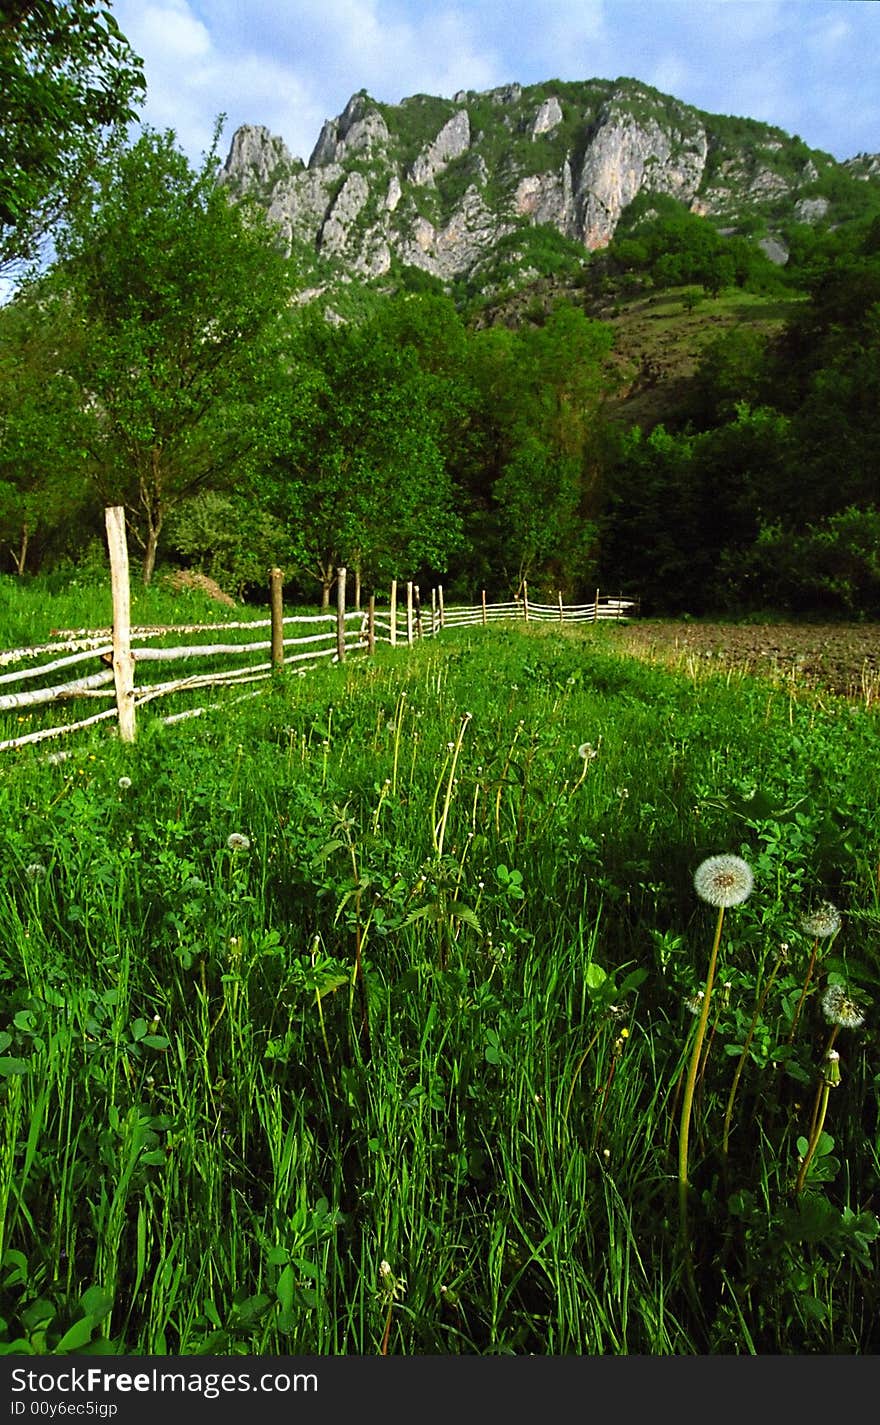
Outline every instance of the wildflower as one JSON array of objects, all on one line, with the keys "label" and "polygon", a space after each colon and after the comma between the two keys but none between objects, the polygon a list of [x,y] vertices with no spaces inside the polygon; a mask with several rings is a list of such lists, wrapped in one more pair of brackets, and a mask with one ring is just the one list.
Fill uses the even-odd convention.
[{"label": "wildflower", "polygon": [[124,791],[130,789],[132,785],[132,779],[124,775],[119,777],[117,785],[119,789]]},{"label": "wildflower", "polygon": [[818,938],[830,938],[840,929],[841,921],[840,913],[835,905],[828,901],[823,901],[813,912],[802,917],[800,924],[804,932]]},{"label": "wildflower", "polygon": [[586,762],[590,762],[598,756],[598,752],[591,742],[584,742],[578,748],[578,756]]},{"label": "wildflower", "polygon": [[25,869],[25,873],[28,880],[32,882],[37,882],[43,879],[47,873],[46,868],[42,863],[36,862],[28,864]]},{"label": "wildflower", "polygon": [[709,904],[719,908],[737,905],[745,901],[753,890],[753,872],[743,859],[733,855],[725,854],[708,858],[699,865],[694,876],[694,887],[699,897]]},{"label": "wildflower", "polygon": [[249,851],[251,843],[249,837],[245,834],[234,832],[227,839],[227,847],[232,851]]},{"label": "wildflower", "polygon": [[393,1301],[396,1297],[405,1295],[406,1279],[402,1277],[396,1278],[393,1273],[390,1265],[386,1259],[380,1263],[379,1271],[381,1282],[381,1290],[386,1299]]},{"label": "wildflower", "polygon": [[696,993],[686,997],[683,1002],[685,1007],[691,1014],[696,1015],[700,1013],[705,995],[705,990],[699,990]]},{"label": "wildflower", "polygon": [[864,1022],[865,1016],[861,1008],[850,996],[846,987],[838,984],[832,984],[826,989],[821,1002],[823,1014],[827,1022],[840,1027],[851,1029],[859,1028]]}]

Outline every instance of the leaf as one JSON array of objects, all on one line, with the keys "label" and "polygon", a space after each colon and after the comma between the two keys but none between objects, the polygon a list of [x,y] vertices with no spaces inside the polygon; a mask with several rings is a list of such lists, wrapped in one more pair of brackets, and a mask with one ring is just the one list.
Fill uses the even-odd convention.
[{"label": "leaf", "polygon": [[607,974],[599,965],[591,961],[586,970],[586,983],[588,990],[595,991],[599,990],[602,986],[607,978]]},{"label": "leaf", "polygon": [[455,900],[449,908],[449,912],[450,916],[471,926],[478,934],[482,934],[480,924],[473,910],[469,907]]},{"label": "leaf", "polygon": [[90,1342],[96,1323],[90,1318],[84,1318],[71,1326],[54,1348],[54,1353],[74,1352],[78,1351],[84,1346]]}]

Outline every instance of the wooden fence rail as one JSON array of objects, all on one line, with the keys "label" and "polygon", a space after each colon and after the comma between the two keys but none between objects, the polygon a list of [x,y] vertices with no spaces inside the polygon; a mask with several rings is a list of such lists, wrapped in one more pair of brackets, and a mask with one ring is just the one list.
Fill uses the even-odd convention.
[{"label": "wooden fence rail", "polygon": [[[0,714],[71,700],[108,699],[112,705],[77,721],[41,728],[0,741],[0,751],[37,743],[116,717],[122,740],[134,740],[136,708],[174,693],[216,687],[235,689],[271,678],[280,668],[294,664],[302,674],[326,657],[341,663],[350,653],[373,652],[378,641],[393,646],[440,634],[444,629],[521,619],[565,623],[627,618],[635,608],[634,601],[620,597],[600,599],[599,590],[590,603],[565,605],[560,594],[555,605],[530,600],[526,585],[521,598],[489,604],[483,591],[479,605],[447,605],[441,585],[431,590],[430,607],[423,608],[418,584],[392,584],[388,609],[377,612],[373,595],[366,611],[345,609],[345,570],[338,571],[336,612],[284,616],[280,597],[282,570],[270,570],[270,618],[226,623],[133,628],[128,624],[127,561],[121,558],[125,530],[117,513],[106,511],[114,593],[114,628],[59,630],[56,642],[0,651],[0,667],[28,665],[0,674],[0,688],[35,680],[97,660],[104,666],[98,671],[66,682],[0,693]],[[150,666],[198,660],[200,664],[234,657],[251,659],[232,668],[204,668],[167,680],[145,681],[143,674]],[[150,646],[159,637],[240,632],[256,633],[267,628],[270,636],[248,641],[194,642],[172,646]],[[162,720],[169,724],[210,710],[218,704],[173,713]],[[259,689],[223,703],[255,695]],[[253,661],[255,656],[268,653],[270,658]]]}]

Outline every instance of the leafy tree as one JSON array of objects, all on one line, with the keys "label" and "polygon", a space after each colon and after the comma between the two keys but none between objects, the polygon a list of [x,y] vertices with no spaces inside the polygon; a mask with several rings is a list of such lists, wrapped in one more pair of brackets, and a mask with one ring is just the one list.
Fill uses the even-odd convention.
[{"label": "leafy tree", "polygon": [[75,387],[63,369],[70,350],[63,315],[53,306],[28,299],[27,293],[21,293],[0,310],[0,537],[18,575],[23,574],[50,553],[58,555],[88,532],[89,494],[83,460],[83,417]]},{"label": "leafy tree", "polygon": [[319,580],[325,604],[338,566],[352,567],[373,583],[380,578],[411,577],[421,566],[443,570],[461,531],[455,496],[442,454],[443,406],[438,400],[439,374],[421,368],[418,350],[406,339],[397,316],[381,310],[358,325],[330,325],[318,313],[303,312],[296,352],[296,379],[289,382],[289,430],[272,472],[273,508],[283,514],[292,537],[298,544],[301,571]]},{"label": "leafy tree", "polygon": [[135,116],[134,106],[144,93],[142,66],[107,8],[91,0],[4,0],[0,7],[0,271],[35,255],[41,237],[53,226],[71,194],[78,190],[96,162]]},{"label": "leafy tree", "polygon": [[162,528],[168,512],[203,488],[233,485],[257,467],[271,441],[272,383],[284,312],[293,289],[290,268],[261,212],[231,200],[217,178],[216,142],[197,172],[176,146],[174,133],[147,130],[134,146],[116,154],[98,170],[59,239],[59,262],[45,285],[62,309],[73,311],[80,337],[69,366],[89,418],[88,446],[90,474],[103,504],[125,504],[130,531],[143,553],[143,582],[152,579]]},{"label": "leafy tree", "polygon": [[486,427],[484,446],[488,468],[492,470],[491,499],[498,560],[506,578],[516,586],[537,576],[557,588],[576,586],[593,573],[591,563],[599,503],[599,462],[597,452],[602,401],[611,384],[606,362],[612,341],[610,328],[587,318],[578,308],[560,303],[541,326],[524,328],[515,333],[493,330],[477,334]]}]

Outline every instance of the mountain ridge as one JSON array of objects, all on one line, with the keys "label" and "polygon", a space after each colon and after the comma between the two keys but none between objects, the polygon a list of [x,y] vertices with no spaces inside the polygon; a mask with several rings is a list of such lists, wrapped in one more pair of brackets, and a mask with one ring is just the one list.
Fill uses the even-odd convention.
[{"label": "mountain ridge", "polygon": [[342,279],[378,280],[408,272],[446,285],[465,282],[487,293],[512,277],[526,281],[555,264],[573,268],[610,244],[630,203],[647,193],[674,199],[724,232],[748,236],[777,264],[786,260],[791,231],[799,225],[831,227],[863,209],[880,208],[880,155],[859,154],[843,162],[760,120],[709,114],[631,78],[613,80],[547,81],[526,87],[515,83],[484,91],[459,91],[450,99],[415,94],[394,105],[376,102],[364,89],[353,95],[339,116],[325,121],[307,162],[291,153],[282,139],[261,125],[241,125],[233,136],[221,176],[235,194],[256,197],[318,287]]}]

